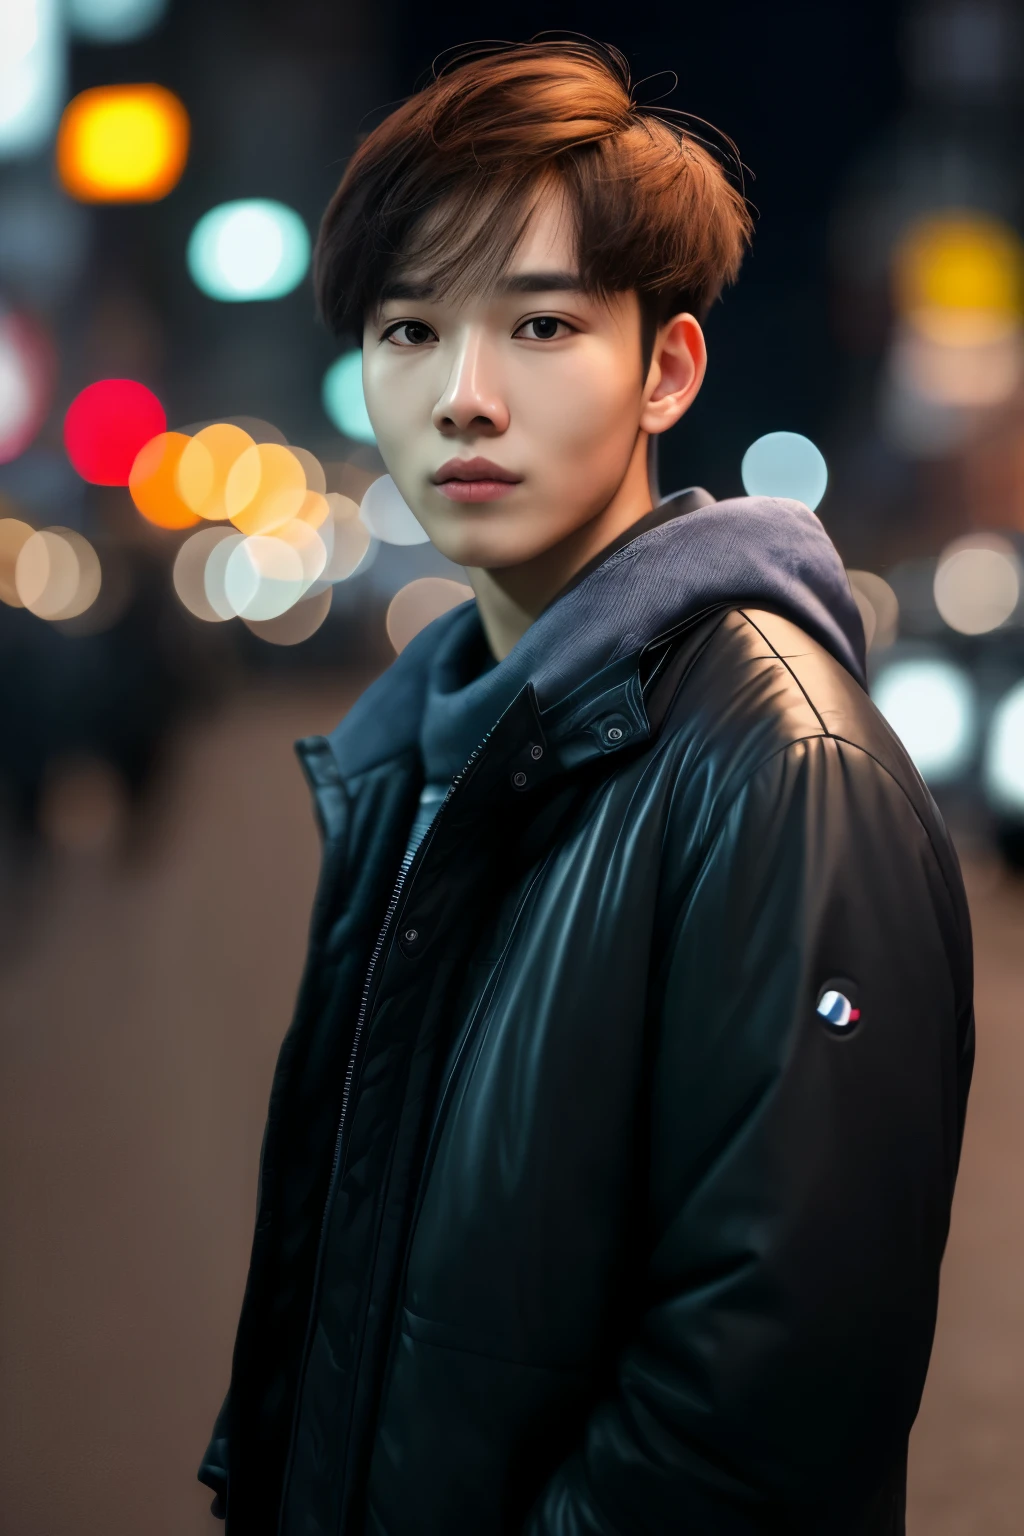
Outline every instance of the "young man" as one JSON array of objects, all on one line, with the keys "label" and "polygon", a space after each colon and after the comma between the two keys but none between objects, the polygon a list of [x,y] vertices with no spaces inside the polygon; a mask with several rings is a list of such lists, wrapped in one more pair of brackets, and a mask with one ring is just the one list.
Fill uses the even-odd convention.
[{"label": "young man", "polygon": [[635,107],[618,58],[595,47],[535,45],[481,53],[443,75],[370,134],[351,162],[321,228],[316,277],[327,320],[362,337],[366,402],[393,481],[438,548],[467,568],[477,598],[424,629],[329,738],[300,743],[326,842],[307,969],[273,1084],[262,1158],[255,1237],[228,1393],[200,1474],[233,1536],[628,1536],[902,1532],[907,1444],[928,1359],[973,1051],[970,930],[956,860],[931,797],[864,691],[863,634],[841,563],[817,519],[797,501],[714,500],[698,489],[659,502],[648,475],[649,445],[693,403],[706,368],[700,319],[741,264],[749,217],[712,156],[680,130]]}]

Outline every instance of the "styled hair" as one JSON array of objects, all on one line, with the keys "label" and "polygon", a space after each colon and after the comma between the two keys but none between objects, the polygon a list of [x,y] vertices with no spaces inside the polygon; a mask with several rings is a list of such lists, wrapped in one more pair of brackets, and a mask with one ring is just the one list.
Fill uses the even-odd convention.
[{"label": "styled hair", "polygon": [[702,321],[726,284],[735,281],[752,232],[751,211],[715,156],[670,115],[636,105],[626,60],[614,49],[587,41],[486,45],[457,59],[380,123],[357,148],[323,217],[314,258],[314,282],[320,314],[333,333],[361,339],[365,317],[374,312],[400,269],[454,300],[489,288],[506,268],[525,232],[538,192],[554,183],[574,221],[581,288],[597,296],[635,290],[640,301],[646,367],[657,327],[677,312],[689,311]]}]

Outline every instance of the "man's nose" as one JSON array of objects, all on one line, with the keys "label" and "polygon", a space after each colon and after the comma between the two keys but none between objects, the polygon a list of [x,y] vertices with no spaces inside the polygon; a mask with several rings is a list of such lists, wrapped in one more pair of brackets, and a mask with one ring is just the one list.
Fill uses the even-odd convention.
[{"label": "man's nose", "polygon": [[490,436],[501,435],[509,426],[509,411],[501,390],[497,360],[490,351],[483,336],[470,332],[460,342],[453,358],[445,389],[439,398],[432,413],[433,424],[444,435],[474,433]]}]

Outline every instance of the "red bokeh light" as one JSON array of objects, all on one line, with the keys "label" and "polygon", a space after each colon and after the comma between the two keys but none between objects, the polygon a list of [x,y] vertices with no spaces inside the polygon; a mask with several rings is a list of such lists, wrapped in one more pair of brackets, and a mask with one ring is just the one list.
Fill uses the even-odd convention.
[{"label": "red bokeh light", "polygon": [[157,397],[141,383],[125,379],[108,379],[96,382],[80,392],[67,411],[64,424],[64,440],[69,459],[82,478],[93,484],[127,486],[134,461],[141,448],[152,438],[166,430],[166,415]]}]

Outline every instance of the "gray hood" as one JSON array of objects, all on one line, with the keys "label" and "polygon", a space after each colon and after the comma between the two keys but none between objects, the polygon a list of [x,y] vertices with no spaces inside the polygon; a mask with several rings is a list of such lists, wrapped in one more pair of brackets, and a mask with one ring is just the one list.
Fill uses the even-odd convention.
[{"label": "gray hood", "polygon": [[343,774],[383,761],[419,741],[428,783],[450,781],[526,683],[533,683],[541,710],[553,705],[612,662],[636,652],[677,624],[711,606],[735,602],[763,605],[785,614],[825,647],[863,686],[865,674],[865,643],[861,620],[842,564],[819,519],[800,502],[759,496],[712,502],[705,491],[690,490],[669,498],[601,555],[558,595],[499,664],[490,655],[474,602],[465,603],[426,627],[357,703],[331,739]]}]

